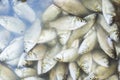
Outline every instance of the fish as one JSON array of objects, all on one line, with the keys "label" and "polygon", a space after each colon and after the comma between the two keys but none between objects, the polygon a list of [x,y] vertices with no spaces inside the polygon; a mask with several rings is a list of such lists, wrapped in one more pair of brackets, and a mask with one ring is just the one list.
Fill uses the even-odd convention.
[{"label": "fish", "polygon": [[59,17],[62,13],[62,10],[60,8],[53,4],[51,4],[44,12],[42,16],[42,20],[45,24],[45,22],[49,22],[54,20]]},{"label": "fish", "polygon": [[54,21],[49,22],[48,26],[59,30],[74,30],[84,26],[87,22],[85,22],[87,21],[79,17],[73,16],[68,16],[70,15],[66,16],[63,16],[59,18]]},{"label": "fish", "polygon": [[57,30],[58,38],[59,42],[63,45],[66,45],[68,40],[69,40],[70,36],[72,32],[73,31],[63,30]]},{"label": "fish", "polygon": [[[59,7],[63,10],[69,13],[70,14],[77,16],[81,16],[82,17],[87,15],[91,12],[86,8],[85,8],[83,4],[78,0],[53,0],[53,3]],[[74,5],[74,6],[73,7],[73,5]]]},{"label": "fish", "polygon": [[101,66],[108,67],[109,67],[110,61],[109,57],[105,54],[107,53],[105,53],[101,50],[94,50],[92,53],[93,60],[98,64]]},{"label": "fish", "polygon": [[17,68],[21,68],[25,66],[29,65],[29,66],[33,64],[34,63],[30,61],[26,61],[26,58],[25,58],[27,55],[27,53],[23,52],[20,56],[19,62],[18,63]]},{"label": "fish", "polygon": [[120,78],[120,58],[118,61],[118,67],[117,68],[119,76]]},{"label": "fish", "polygon": [[91,29],[91,33],[92,31],[91,35],[87,36],[82,42],[78,50],[78,54],[81,55],[91,51],[92,50],[93,50],[96,45],[97,41],[97,37],[95,29],[93,29],[95,28]]},{"label": "fish", "polygon": [[0,80],[20,80],[20,78],[15,74],[13,70],[5,65],[0,63]]},{"label": "fish", "polygon": [[33,77],[28,77],[20,80],[46,80],[43,78],[41,78],[37,76],[31,76]]},{"label": "fish", "polygon": [[[36,13],[35,12],[27,3],[27,2],[22,3],[24,2],[14,2],[13,7],[13,9],[16,15],[21,18],[31,23],[35,21],[36,17]],[[28,13],[29,11],[29,15]]]},{"label": "fish", "polygon": [[119,42],[120,37],[119,28],[117,24],[115,23],[114,23],[111,25],[109,25],[107,24],[103,15],[99,14],[98,17],[97,21],[103,28],[103,30],[104,28],[106,32],[108,32],[111,39],[116,42]]},{"label": "fish", "polygon": [[91,72],[92,68],[92,64],[93,60],[92,62],[92,56],[91,52],[84,54],[80,56],[77,60],[77,63],[83,71],[87,74],[89,74]]},{"label": "fish", "polygon": [[10,7],[9,0],[1,0],[0,3],[0,15],[8,15],[10,10]]},{"label": "fish", "polygon": [[0,27],[0,53],[7,47],[12,39],[13,39],[12,34],[12,33]]},{"label": "fish", "polygon": [[26,53],[30,51],[37,43],[39,39],[40,33],[41,35],[41,31],[42,27],[41,29],[41,23],[39,19],[36,19],[34,23],[33,21],[33,23],[29,29],[28,28],[24,35],[24,49]]},{"label": "fish", "polygon": [[42,30],[37,43],[40,44],[41,43],[45,43],[50,41],[56,38],[57,37],[57,33],[55,29],[50,29],[52,28],[48,29],[44,29]]},{"label": "fish", "polygon": [[17,75],[21,78],[32,77],[32,76],[36,76],[37,74],[36,70],[33,68],[24,67],[22,68],[17,68],[14,70]]},{"label": "fish", "polygon": [[56,77],[56,66],[52,68],[49,73],[49,80],[57,80]]},{"label": "fish", "polygon": [[71,46],[71,48],[61,50],[54,58],[56,60],[60,62],[72,62],[76,60],[78,58],[79,54],[77,52],[78,50],[79,40],[75,40]]},{"label": "fish", "polygon": [[115,57],[116,59],[116,54],[114,48],[113,41],[112,43],[113,47],[110,46],[108,42],[108,38],[109,38],[107,34],[103,28],[99,25],[98,24],[97,31],[97,36],[99,44],[102,50],[110,57],[114,59]]},{"label": "fish", "polygon": [[67,70],[68,72],[67,65],[64,63],[58,63],[56,66],[56,79],[59,80],[66,80]]},{"label": "fish", "polygon": [[0,61],[8,61],[16,58],[20,56],[24,50],[23,37],[21,36],[19,37],[17,37],[10,42],[10,43],[4,50],[0,55]]},{"label": "fish", "polygon": [[[102,12],[102,1],[100,0],[80,0],[81,3],[88,9],[95,12]],[[94,3],[94,4],[93,5],[93,3]]]},{"label": "fish", "polygon": [[[112,0],[102,0],[102,9],[103,15],[105,19],[105,20],[107,23],[107,24],[111,25],[113,22],[114,18],[116,15],[115,8],[111,1]],[[106,4],[107,4],[107,5],[106,6]]]},{"label": "fish", "polygon": [[45,54],[47,51],[47,47],[46,46],[41,44],[37,44],[32,50],[28,52],[26,57],[24,58],[28,61],[35,61],[42,60],[43,59]]},{"label": "fish", "polygon": [[[26,30],[26,26],[24,22],[17,18],[8,16],[0,16],[0,25],[4,28],[11,32],[15,33],[16,34],[23,35],[24,34]],[[16,26],[17,24],[17,28]]]},{"label": "fish", "polygon": [[70,36],[69,41],[68,39],[67,46],[69,47],[75,39],[81,39],[93,26],[96,20],[96,16],[98,15],[94,14],[91,14],[89,15],[84,18],[87,22],[84,26],[75,30],[74,29]]},{"label": "fish", "polygon": [[98,79],[103,79],[101,80],[106,79],[116,72],[117,64],[115,61],[113,62],[112,62],[110,66],[106,68],[107,67],[99,66],[97,67],[94,73],[95,75]]},{"label": "fish", "polygon": [[72,62],[76,60],[79,55],[77,52],[77,49],[74,48],[71,48],[63,50],[57,54],[54,58],[56,60],[62,62]]},{"label": "fish", "polygon": [[80,69],[77,63],[75,62],[71,62],[71,64],[70,62],[68,66],[70,74],[72,78],[72,80],[77,80],[80,74],[80,70],[79,72]]},{"label": "fish", "polygon": [[[59,52],[61,51],[62,45],[61,47],[60,43],[57,43],[56,45],[49,50],[48,48],[48,53],[47,51],[43,60],[42,59],[42,70],[40,74],[46,73],[47,72],[51,70],[57,63],[57,62],[58,61],[54,60],[54,56]],[[41,66],[39,66],[38,65],[38,70],[39,68],[40,67],[41,69]]]},{"label": "fish", "polygon": [[13,67],[11,68],[17,67],[18,63],[20,58],[19,57],[12,60],[3,62],[5,63],[11,67]]},{"label": "fish", "polygon": [[117,74],[115,74],[111,76],[106,80],[119,80],[119,79]]}]

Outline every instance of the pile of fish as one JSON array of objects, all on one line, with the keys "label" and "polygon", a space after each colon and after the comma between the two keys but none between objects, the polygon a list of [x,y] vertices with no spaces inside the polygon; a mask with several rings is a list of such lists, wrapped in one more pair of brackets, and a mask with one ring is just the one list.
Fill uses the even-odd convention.
[{"label": "pile of fish", "polygon": [[[43,12],[42,17],[37,17],[36,13],[32,7],[28,3],[28,1],[24,0],[0,0],[0,7],[0,80],[120,80],[120,0],[53,0],[51,5]],[[8,15],[11,10],[15,14]],[[3,11],[6,10],[6,13]],[[8,8],[11,7],[11,9]]]}]

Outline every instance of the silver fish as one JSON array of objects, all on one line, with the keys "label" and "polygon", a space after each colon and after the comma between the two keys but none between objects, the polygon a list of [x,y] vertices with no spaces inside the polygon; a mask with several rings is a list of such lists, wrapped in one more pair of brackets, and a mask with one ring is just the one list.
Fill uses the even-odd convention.
[{"label": "silver fish", "polygon": [[20,58],[19,57],[12,60],[4,62],[11,67],[17,67],[18,63]]},{"label": "silver fish", "polygon": [[15,73],[21,78],[31,77],[32,76],[36,76],[37,74],[36,70],[33,68],[24,67],[22,68],[17,68],[15,69]]},{"label": "silver fish", "polygon": [[68,41],[70,36],[72,32],[73,31],[63,30],[57,30],[58,38],[59,42],[63,45],[66,45],[67,41]]},{"label": "silver fish", "polygon": [[26,54],[24,51],[20,57],[17,67],[18,68],[19,68],[23,67],[27,65],[31,65],[33,63],[30,61],[26,61],[26,58],[25,57],[27,56],[27,52]]},{"label": "silver fish", "polygon": [[96,14],[91,14],[89,15],[84,18],[87,22],[84,26],[73,31],[67,43],[68,47],[70,46],[75,39],[79,39],[83,37],[93,26],[95,22],[96,18]]},{"label": "silver fish", "polygon": [[76,60],[79,55],[77,52],[77,49],[73,48],[68,48],[70,49],[63,50],[57,54],[54,58],[56,60],[62,62],[72,62]]},{"label": "silver fish", "polygon": [[64,49],[57,54],[54,58],[56,60],[62,62],[72,62],[76,60],[79,55],[78,52],[77,54],[79,44],[79,40],[75,40],[71,46],[71,48],[65,49]]},{"label": "silver fish", "polygon": [[37,76],[31,76],[33,77],[28,77],[20,80],[46,80]]},{"label": "silver fish", "polygon": [[[116,53],[115,52],[114,47],[111,47],[108,42],[108,38],[109,38],[106,32],[105,33],[105,29],[104,31],[100,25],[98,25],[97,30],[97,36],[99,44],[101,48],[109,57],[114,58],[116,57]],[[113,44],[112,43],[112,45],[113,45]]]},{"label": "silver fish", "polygon": [[[60,52],[61,48],[61,46],[58,42],[56,45],[49,50],[48,51],[45,56],[43,60],[42,61],[42,69],[41,74],[45,73],[52,69],[55,65],[57,62],[58,61],[54,60],[54,56],[59,52]],[[40,67],[41,67],[41,66],[40,65]],[[38,67],[38,69],[39,69],[39,68]]]},{"label": "silver fish", "polygon": [[73,16],[63,16],[61,17],[56,20],[49,23],[49,27],[51,27],[55,28],[59,30],[74,30],[84,26],[87,22],[83,19],[79,17]]},{"label": "silver fish", "polygon": [[[89,14],[90,13],[83,5],[79,0],[53,0],[54,4],[56,5],[65,11],[71,14],[79,16],[84,16]],[[74,5],[74,6],[73,7],[73,5]]]},{"label": "silver fish", "polygon": [[24,50],[23,37],[18,37],[14,39],[13,39],[9,45],[9,47],[8,45],[0,55],[0,60],[3,61],[8,61],[14,59],[18,57],[22,54]]},{"label": "silver fish", "polygon": [[111,76],[106,80],[119,80],[119,79],[117,74],[115,74]]},{"label": "silver fish", "polygon": [[24,36],[24,46],[25,52],[29,52],[36,44],[39,38],[41,31],[41,24],[39,19],[36,19],[34,23],[32,25],[26,32]]},{"label": "silver fish", "polygon": [[42,60],[47,50],[47,47],[45,45],[40,44],[36,45],[31,51],[29,51],[25,59],[28,61],[31,61]]},{"label": "silver fish", "polygon": [[[9,31],[16,33],[21,35],[25,33],[26,27],[26,25],[19,19],[14,17],[6,16],[0,16],[0,25],[1,25],[6,29]],[[17,28],[16,26],[17,24]]]},{"label": "silver fish", "polygon": [[69,71],[72,78],[72,80],[77,80],[80,74],[79,68],[80,69],[77,64],[78,63],[72,62],[70,64],[69,62],[68,68],[69,66]]},{"label": "silver fish", "polygon": [[0,15],[8,15],[10,10],[10,7],[9,0],[1,0],[0,3],[1,4],[0,7]]},{"label": "silver fish", "polygon": [[78,58],[77,62],[78,64],[85,73],[89,74],[91,72],[92,68],[92,55],[89,51],[89,53],[84,54],[80,57]]},{"label": "silver fish", "polygon": [[[83,5],[90,10],[97,12],[101,12],[102,10],[102,1],[100,0],[80,0]],[[94,4],[93,5],[93,3],[94,3]]]},{"label": "silver fish", "polygon": [[56,68],[55,70],[56,67],[56,66],[50,70],[49,75],[49,80],[57,80],[56,77]]},{"label": "silver fish", "polygon": [[106,79],[116,72],[117,63],[116,62],[112,62],[112,64],[108,67],[107,68],[102,66],[98,66],[95,71],[94,73],[96,77],[96,78],[104,80],[102,79]]},{"label": "silver fish", "polygon": [[92,57],[93,55],[93,60],[98,64],[105,67],[109,67],[110,61],[108,56],[101,50],[95,50],[91,53],[93,53]]},{"label": "silver fish", "polygon": [[39,39],[37,43],[45,43],[50,41],[56,38],[57,36],[56,30],[54,29],[43,29],[41,32],[40,37],[39,35]]},{"label": "silver fish", "polygon": [[56,66],[56,76],[57,80],[66,80],[65,77],[67,74],[67,70],[68,72],[67,67],[68,66],[64,63],[58,63]]},{"label": "silver fish", "polygon": [[[111,25],[113,22],[113,20],[116,15],[115,8],[111,1],[112,0],[102,0],[102,9],[103,15],[107,23],[107,24]],[[107,5],[106,6],[106,4],[107,4]]]},{"label": "silver fish", "polygon": [[95,29],[94,28],[90,30],[92,31],[91,35],[88,36],[84,39],[79,48],[78,53],[79,54],[81,55],[82,54],[89,52],[94,49],[95,46],[97,42],[97,38]]},{"label": "silver fish", "polygon": [[8,31],[4,29],[1,29],[0,27],[0,54],[5,48],[6,47],[7,47],[10,42],[13,38],[11,33]]},{"label": "silver fish", "polygon": [[102,16],[104,15],[99,14],[98,17],[97,21],[105,30],[106,31],[109,33],[110,38],[116,42],[120,42],[119,41],[120,36],[119,38],[120,35],[118,25],[115,23],[111,24],[113,25],[108,25],[106,22],[104,17]]},{"label": "silver fish", "polygon": [[20,80],[20,78],[13,72],[14,71],[5,65],[1,64],[0,64],[0,80]]},{"label": "silver fish", "polygon": [[[24,3],[22,2],[16,2],[13,7],[13,9],[17,16],[28,21],[32,23],[33,22],[35,21],[36,17],[36,15],[33,9],[25,2]],[[29,11],[29,15],[28,13]]]},{"label": "silver fish", "polygon": [[62,12],[60,8],[53,4],[51,4],[45,11],[42,16],[42,18],[43,22],[47,22],[55,20]]}]

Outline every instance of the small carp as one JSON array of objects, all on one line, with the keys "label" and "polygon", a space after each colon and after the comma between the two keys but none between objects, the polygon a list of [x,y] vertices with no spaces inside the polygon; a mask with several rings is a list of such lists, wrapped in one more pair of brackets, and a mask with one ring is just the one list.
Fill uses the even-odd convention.
[{"label": "small carp", "polygon": [[14,59],[18,57],[22,54],[24,50],[23,37],[18,37],[14,39],[13,39],[9,45],[9,47],[8,45],[0,55],[0,60],[3,61],[8,61]]},{"label": "small carp", "polygon": [[[65,11],[71,14],[78,16],[82,16],[82,17],[87,15],[91,12],[89,10],[84,7],[82,3],[78,0],[53,0],[54,4],[56,5]],[[74,5],[74,6],[73,7],[73,5]]]},{"label": "small carp", "polygon": [[[42,70],[40,74],[46,73],[47,72],[53,68],[57,62],[58,61],[54,60],[54,56],[59,52],[60,52],[61,48],[61,46],[58,42],[56,45],[49,50],[48,49],[48,53],[47,51],[44,58],[42,61]],[[38,68],[39,70],[39,65]],[[41,67],[41,66],[40,65],[40,67]]]},{"label": "small carp", "polygon": [[[116,58],[116,54],[114,48],[114,47],[111,47],[108,42],[108,38],[109,38],[106,32],[105,33],[105,29],[104,31],[103,28],[99,25],[98,24],[97,31],[97,36],[99,44],[101,48],[108,56],[112,58]],[[113,43],[111,44],[114,46]]]},{"label": "small carp", "polygon": [[12,60],[4,62],[11,67],[14,67],[12,68],[17,67],[18,63],[20,58],[19,57]]},{"label": "small carp", "polygon": [[56,66],[50,70],[49,75],[49,80],[57,80],[56,77],[57,79],[56,74],[56,68],[55,70],[56,67]]},{"label": "small carp", "polygon": [[72,32],[73,31],[63,30],[57,30],[58,38],[59,42],[63,45],[66,45],[67,41],[68,41],[70,36]]},{"label": "small carp", "polygon": [[119,79],[117,74],[115,74],[111,76],[106,80],[119,80]]},{"label": "small carp", "polygon": [[109,33],[110,38],[116,42],[119,42],[120,36],[119,28],[117,24],[115,23],[111,24],[113,25],[108,25],[106,22],[104,17],[102,16],[104,15],[99,14],[98,17],[97,21],[105,30],[106,31]]},{"label": "small carp", "polygon": [[90,30],[92,31],[91,35],[87,36],[83,41],[80,46],[78,52],[78,54],[82,55],[83,54],[89,52],[94,49],[95,46],[97,42],[97,38],[95,29],[94,28]]},{"label": "small carp", "polygon": [[36,76],[37,74],[36,70],[33,68],[24,67],[22,68],[17,68],[15,69],[15,73],[21,78],[31,77],[32,76]]},{"label": "small carp", "polygon": [[72,62],[76,60],[79,55],[77,52],[77,49],[73,48],[68,48],[70,49],[63,50],[57,54],[54,58],[56,60],[62,62]]},{"label": "small carp", "polygon": [[20,80],[20,79],[13,71],[13,70],[8,67],[7,66],[0,63],[0,80]]},{"label": "small carp", "polygon": [[92,68],[92,55],[89,51],[89,53],[84,54],[80,57],[78,58],[77,62],[78,64],[85,73],[89,74],[91,72]]},{"label": "small carp", "polygon": [[24,36],[24,42],[25,52],[29,52],[36,44],[39,38],[41,31],[41,27],[40,20],[38,19],[36,19],[34,23],[32,25],[26,32]]},{"label": "small carp", "polygon": [[62,12],[60,8],[53,4],[51,4],[45,11],[42,16],[42,18],[43,22],[47,22],[55,20]]},{"label": "small carp", "polygon": [[26,54],[24,51],[20,57],[17,67],[18,68],[24,67],[24,66],[28,65],[32,65],[32,62],[30,61],[26,61],[27,52]]},{"label": "small carp", "polygon": [[44,29],[42,30],[40,35],[39,38],[38,42],[36,43],[45,43],[50,41],[56,38],[57,36],[56,30],[54,29],[49,29],[51,28],[47,29]]},{"label": "small carp", "polygon": [[[36,15],[33,9],[25,2],[24,3],[22,2],[18,2],[14,4],[13,9],[14,11],[18,16],[19,17],[28,21],[32,23],[33,22],[35,21],[36,17]],[[29,11],[29,15],[28,13]]]},{"label": "small carp", "polygon": [[92,56],[94,61],[98,64],[105,67],[109,67],[110,61],[108,56],[101,50],[94,50],[92,53],[94,54]]},{"label": "small carp", "polygon": [[20,80],[46,80],[37,76],[31,76],[33,77],[28,77]]},{"label": "small carp", "polygon": [[42,60],[47,50],[47,47],[46,46],[41,44],[37,44],[31,51],[29,51],[25,59],[28,61],[31,61]]},{"label": "small carp", "polygon": [[80,69],[77,64],[78,63],[72,62],[70,64],[69,62],[68,68],[69,66],[69,71],[72,78],[72,80],[78,80],[78,78],[80,74]]},{"label": "small carp", "polygon": [[66,77],[65,77],[67,74],[68,68],[67,70],[68,65],[67,67],[66,63],[58,63],[56,66],[56,76],[57,80],[66,80]]},{"label": "small carp", "polygon": [[12,34],[8,31],[4,29],[2,29],[0,27],[0,54],[5,48],[6,47],[7,47],[12,39],[13,39]]},{"label": "small carp", "polygon": [[[87,8],[92,11],[98,12],[102,12],[102,1],[100,0],[80,0],[83,5]],[[94,3],[94,4],[93,5],[93,3]]]},{"label": "small carp", "polygon": [[108,67],[107,68],[102,66],[98,66],[95,71],[94,73],[95,75],[98,79],[103,79],[101,80],[106,79],[116,72],[117,64],[116,62],[112,62],[112,64]]},{"label": "small carp", "polygon": [[69,16],[64,16],[59,18],[56,20],[49,23],[49,27],[51,27],[55,28],[59,30],[74,30],[84,26],[87,22],[85,22],[87,21],[79,17],[73,16],[71,16],[67,15]]},{"label": "small carp", "polygon": [[[107,23],[107,24],[111,25],[113,22],[114,18],[116,15],[115,8],[111,1],[112,0],[102,0],[102,9],[103,15]],[[106,4],[107,4],[107,5],[106,6]]]},{"label": "small carp", "polygon": [[97,15],[95,14],[91,14],[89,15],[84,18],[87,22],[84,26],[75,30],[72,31],[74,32],[72,32],[70,37],[67,43],[68,48],[69,47],[75,39],[79,39],[83,37],[93,26],[95,22],[96,18]]},{"label": "small carp", "polygon": [[[6,29],[9,31],[14,32],[12,33],[16,33],[22,35],[24,34],[26,29],[26,25],[19,19],[14,17],[6,16],[0,16],[0,25],[1,25]],[[17,24],[17,28],[16,26]]]},{"label": "small carp", "polygon": [[75,40],[71,46],[72,47],[68,49],[64,49],[57,54],[54,58],[56,60],[62,62],[72,62],[76,60],[79,55],[78,52],[77,54],[79,44],[79,40]]}]

